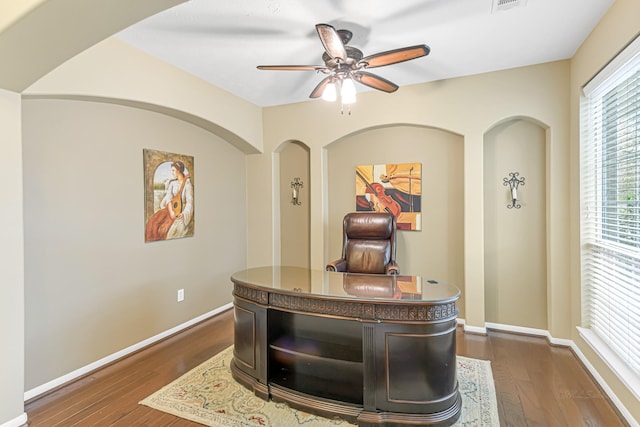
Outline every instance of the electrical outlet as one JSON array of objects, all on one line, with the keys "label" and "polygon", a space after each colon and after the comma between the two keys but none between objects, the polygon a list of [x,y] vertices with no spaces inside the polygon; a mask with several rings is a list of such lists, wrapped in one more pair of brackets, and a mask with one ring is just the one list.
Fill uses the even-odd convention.
[{"label": "electrical outlet", "polygon": [[184,300],[184,289],[179,289],[177,292],[177,302],[180,302]]}]

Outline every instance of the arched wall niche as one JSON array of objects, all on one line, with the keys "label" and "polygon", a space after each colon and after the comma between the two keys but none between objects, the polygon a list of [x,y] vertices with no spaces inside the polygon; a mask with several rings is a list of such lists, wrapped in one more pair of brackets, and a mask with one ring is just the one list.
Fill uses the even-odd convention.
[{"label": "arched wall niche", "polygon": [[[547,180],[548,125],[529,117],[513,116],[500,121],[485,132],[483,145],[484,233],[484,281],[486,322],[518,326],[544,330],[548,330],[547,295],[548,280],[547,265]],[[509,186],[504,184],[504,179],[511,179],[511,173],[518,173],[517,179],[524,178],[524,185],[518,186],[518,200],[516,204],[522,207],[507,207],[513,204]]]},{"label": "arched wall niche", "polygon": [[[446,130],[420,125],[399,123],[368,128],[357,131],[329,143],[324,148],[324,167],[326,206],[325,218],[327,223],[325,241],[327,262],[339,257],[342,247],[342,219],[346,213],[355,211],[355,167],[359,165],[405,163],[422,163],[421,231],[400,231],[397,238],[397,259],[402,273],[421,276],[423,285],[428,278],[454,284],[464,291],[464,211],[463,207],[464,139],[461,135]],[[459,302],[460,313],[464,316],[464,294]]]},{"label": "arched wall niche", "polygon": [[462,134],[448,129],[432,126],[407,122],[400,122],[396,123],[389,123],[363,128],[344,135],[332,141],[323,146],[324,149],[330,149],[334,144],[339,144],[351,138],[356,137],[362,134],[384,129],[396,129],[404,127],[411,128],[421,128],[444,132],[462,137]]},{"label": "arched wall niche", "polygon": [[[309,191],[311,191],[310,174],[310,148],[301,141],[291,140],[280,144],[274,152],[274,170],[277,175],[274,180],[278,185],[274,195],[275,200],[273,206],[278,211],[274,213],[274,250],[275,264],[303,267],[310,268],[310,202]],[[294,184],[297,180],[302,185],[296,189],[297,203],[293,198]]]}]

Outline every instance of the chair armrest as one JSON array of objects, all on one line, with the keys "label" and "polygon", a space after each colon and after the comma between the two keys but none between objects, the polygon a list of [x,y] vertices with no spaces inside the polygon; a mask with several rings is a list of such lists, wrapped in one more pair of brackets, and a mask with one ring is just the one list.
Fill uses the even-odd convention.
[{"label": "chair armrest", "polygon": [[332,262],[328,263],[326,267],[326,271],[346,272],[347,270],[347,264],[346,260],[342,259],[340,259]]},{"label": "chair armrest", "polygon": [[398,265],[394,262],[393,261],[389,263],[386,268],[386,274],[398,275],[399,273],[399,269]]}]

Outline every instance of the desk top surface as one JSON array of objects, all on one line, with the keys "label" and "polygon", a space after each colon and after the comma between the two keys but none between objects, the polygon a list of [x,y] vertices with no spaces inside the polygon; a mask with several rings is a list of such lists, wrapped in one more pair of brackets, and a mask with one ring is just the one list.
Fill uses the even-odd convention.
[{"label": "desk top surface", "polygon": [[355,300],[374,300],[379,302],[387,300],[391,302],[400,303],[404,301],[414,303],[425,302],[440,303],[456,301],[460,295],[460,291],[457,287],[432,280],[423,280],[421,276],[401,275],[371,275],[333,272],[296,267],[284,266],[270,266],[253,268],[236,272],[231,277],[232,282],[242,285],[265,290],[270,292],[303,294],[328,298],[341,298]]}]

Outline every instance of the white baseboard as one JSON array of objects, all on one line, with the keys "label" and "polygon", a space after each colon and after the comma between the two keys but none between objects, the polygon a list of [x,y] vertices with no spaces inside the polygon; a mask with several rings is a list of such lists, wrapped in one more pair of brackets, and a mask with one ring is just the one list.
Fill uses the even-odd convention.
[{"label": "white baseboard", "polygon": [[593,366],[575,343],[572,342],[571,348],[578,357],[612,402],[631,427],[640,427],[640,424],[634,418],[624,405],[618,398],[613,391],[608,385],[604,379]]},{"label": "white baseboard", "polygon": [[[510,325],[491,323],[487,322],[484,326],[488,329],[531,335],[536,336],[546,337],[551,344],[570,347],[605,393],[623,417],[630,427],[640,427],[640,425],[616,395],[603,378],[580,350],[573,340],[554,338],[548,330],[544,330]],[[465,332],[467,327],[465,325]]]},{"label": "white baseboard", "polygon": [[469,325],[467,325],[465,319],[459,318],[458,317],[457,322],[457,323],[463,326],[463,330],[466,332],[476,334],[486,335],[487,331],[485,327],[480,327]]},{"label": "white baseboard", "polygon": [[154,336],[101,359],[53,380],[25,392],[24,397],[25,401],[29,400],[62,385],[80,377],[121,358],[183,330],[226,310],[233,307],[233,303],[229,303],[216,309]]},{"label": "white baseboard", "polygon": [[2,424],[0,424],[0,427],[18,427],[26,425],[27,423],[28,418],[26,413],[22,413],[21,415],[13,419]]},{"label": "white baseboard", "polygon": [[498,330],[500,331],[516,333],[528,335],[544,337],[548,339],[551,344],[556,345],[569,347],[573,347],[573,340],[561,339],[553,337],[548,330],[544,330],[540,329],[525,327],[510,325],[493,323],[487,322],[484,326],[488,329]]}]

